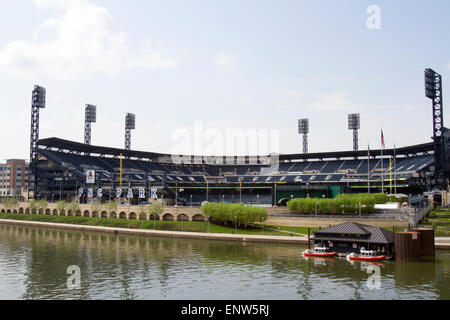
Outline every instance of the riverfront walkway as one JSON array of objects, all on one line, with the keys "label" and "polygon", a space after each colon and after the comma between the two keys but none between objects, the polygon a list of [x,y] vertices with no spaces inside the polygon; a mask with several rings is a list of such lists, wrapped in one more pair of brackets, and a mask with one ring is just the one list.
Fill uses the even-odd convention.
[{"label": "riverfront walkway", "polygon": [[[185,238],[209,240],[236,241],[238,242],[283,243],[287,244],[308,245],[308,237],[306,236],[301,237],[256,235],[248,235],[232,234],[214,233],[182,232],[154,230],[133,229],[92,226],[69,224],[64,224],[14,220],[0,219],[0,224],[18,225],[38,227],[81,231],[96,232],[119,234],[155,237],[178,238]],[[441,249],[450,250],[450,238],[446,237],[436,239],[435,245],[436,249]]]},{"label": "riverfront walkway", "polygon": [[0,219],[0,224],[20,225],[29,226],[48,228],[64,229],[81,231],[96,232],[130,235],[173,238],[185,238],[211,240],[235,241],[244,242],[265,242],[276,243],[299,244],[303,245],[308,244],[308,240],[307,236],[302,237],[276,236],[250,235],[233,234],[211,233],[187,232],[153,230],[118,228],[93,226],[51,223],[28,221],[24,221]]}]

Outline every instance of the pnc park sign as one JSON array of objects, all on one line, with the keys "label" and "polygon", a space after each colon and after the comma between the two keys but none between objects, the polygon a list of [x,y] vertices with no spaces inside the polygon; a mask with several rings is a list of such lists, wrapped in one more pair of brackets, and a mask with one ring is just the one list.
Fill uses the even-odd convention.
[{"label": "pnc park sign", "polygon": [[[98,188],[94,194],[94,189],[90,188],[86,189],[82,188],[78,188],[78,197],[81,197],[86,193],[87,198],[102,198],[103,194],[103,190],[102,188]],[[126,189],[126,193],[122,188],[116,188],[115,193],[116,198],[120,198],[120,197],[124,196],[129,199],[131,199],[135,197],[134,192],[133,194],[133,189],[131,188]],[[146,190],[142,188],[140,188],[138,193],[137,198],[141,199],[145,199],[146,197]],[[150,193],[149,195],[151,199],[158,199],[157,192],[158,189],[150,189]]]}]

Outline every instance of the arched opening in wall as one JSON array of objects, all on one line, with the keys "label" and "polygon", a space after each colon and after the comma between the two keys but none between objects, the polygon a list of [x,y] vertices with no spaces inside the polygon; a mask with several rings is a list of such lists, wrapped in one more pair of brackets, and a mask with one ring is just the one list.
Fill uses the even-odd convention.
[{"label": "arched opening in wall", "polygon": [[189,220],[188,216],[184,214],[180,214],[179,216],[178,214],[177,221],[189,221]]},{"label": "arched opening in wall", "polygon": [[114,212],[113,211],[110,215],[111,218],[113,219],[117,219],[117,214]]},{"label": "arched opening in wall", "polygon": [[18,213],[16,208],[15,210],[14,208],[13,213],[16,214]]},{"label": "arched opening in wall", "polygon": [[[70,210],[67,212],[67,216],[72,217],[74,216],[74,213]],[[61,215],[64,216],[66,215],[65,212],[65,210],[61,210]]]},{"label": "arched opening in wall", "polygon": [[45,211],[45,215],[51,215],[51,210],[50,209],[46,209]]},{"label": "arched opening in wall", "polygon": [[58,215],[58,210],[56,209],[53,210],[53,214],[54,216]]},{"label": "arched opening in wall", "polygon": [[25,209],[25,214],[30,214],[30,209],[28,208]]},{"label": "arched opening in wall", "polygon": [[199,214],[195,214],[197,215],[194,215],[192,219],[193,221],[197,221],[204,222],[206,220],[204,216]]},{"label": "arched opening in wall", "polygon": [[19,208],[19,213],[22,214],[24,213],[24,209],[23,208]]},{"label": "arched opening in wall", "polygon": [[81,210],[78,210],[75,214],[75,216],[80,217],[82,216],[82,214]]},{"label": "arched opening in wall", "polygon": [[11,213],[11,210],[9,209],[7,209],[6,213]]},{"label": "arched opening in wall", "polygon": [[121,212],[119,216],[120,219],[126,219],[127,217],[125,212]]},{"label": "arched opening in wall", "polygon": [[105,211],[104,210],[101,214],[101,217],[104,218],[108,218],[108,213]]},{"label": "arched opening in wall", "polygon": [[172,214],[168,213],[166,214],[164,214],[163,217],[163,221],[174,221],[174,216]]},{"label": "arched opening in wall", "polygon": [[1,209],[0,213],[1,211],[1,213],[5,213],[6,212],[5,209]]},{"label": "arched opening in wall", "polygon": [[150,215],[150,220],[159,220],[160,218],[158,214],[153,213],[153,214]]},{"label": "arched opening in wall", "polygon": [[86,210],[85,212],[84,210],[83,216],[85,217],[89,217],[90,216],[90,212]]},{"label": "arched opening in wall", "polygon": [[130,212],[129,219],[136,220],[137,218],[137,217],[136,213],[132,212],[131,214]]},{"label": "arched opening in wall", "polygon": [[98,213],[99,212],[95,211],[92,213],[92,217],[94,218],[98,218]]}]

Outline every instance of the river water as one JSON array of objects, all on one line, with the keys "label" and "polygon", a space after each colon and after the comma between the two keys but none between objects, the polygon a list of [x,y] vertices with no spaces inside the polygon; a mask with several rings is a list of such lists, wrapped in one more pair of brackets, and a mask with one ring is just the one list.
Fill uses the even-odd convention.
[{"label": "river water", "polygon": [[[378,264],[372,264],[336,259],[327,260],[315,259],[305,260],[300,254],[304,248],[297,245],[268,244],[139,237],[6,225],[0,225],[0,299],[180,299],[185,300],[198,299],[205,300],[288,299],[450,299],[450,251],[438,251],[434,260],[415,263],[402,263],[391,261]],[[67,272],[69,266],[78,266],[80,273],[80,288],[68,289],[67,279],[71,276]],[[377,269],[380,275],[377,282]]]}]

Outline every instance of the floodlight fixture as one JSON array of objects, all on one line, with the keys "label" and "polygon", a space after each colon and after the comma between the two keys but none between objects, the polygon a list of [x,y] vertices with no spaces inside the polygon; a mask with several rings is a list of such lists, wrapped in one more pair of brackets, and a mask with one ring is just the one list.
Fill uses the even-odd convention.
[{"label": "floodlight fixture", "polygon": [[348,117],[348,126],[349,130],[359,130],[360,128],[360,114],[356,113],[358,114],[349,114]]},{"label": "floodlight fixture", "polygon": [[309,132],[309,119],[300,119],[299,121],[298,119],[299,133],[300,134],[308,134]]},{"label": "floodlight fixture", "polygon": [[127,150],[131,150],[131,130],[134,130],[135,128],[135,114],[129,113],[126,114],[125,123],[125,149]]},{"label": "floodlight fixture", "polygon": [[95,105],[87,104],[86,103],[85,110],[85,122],[96,123],[96,114],[97,108]]},{"label": "floodlight fixture", "polygon": [[135,128],[135,114],[129,113],[126,114],[125,126],[126,124],[126,129],[134,130]]},{"label": "floodlight fixture", "polygon": [[425,94],[427,98],[434,99],[436,96],[436,86],[440,76],[433,70],[429,68],[425,70]]},{"label": "floodlight fixture", "polygon": [[45,108],[46,100],[46,89],[37,85],[36,84],[32,93],[32,106],[38,108]]}]

